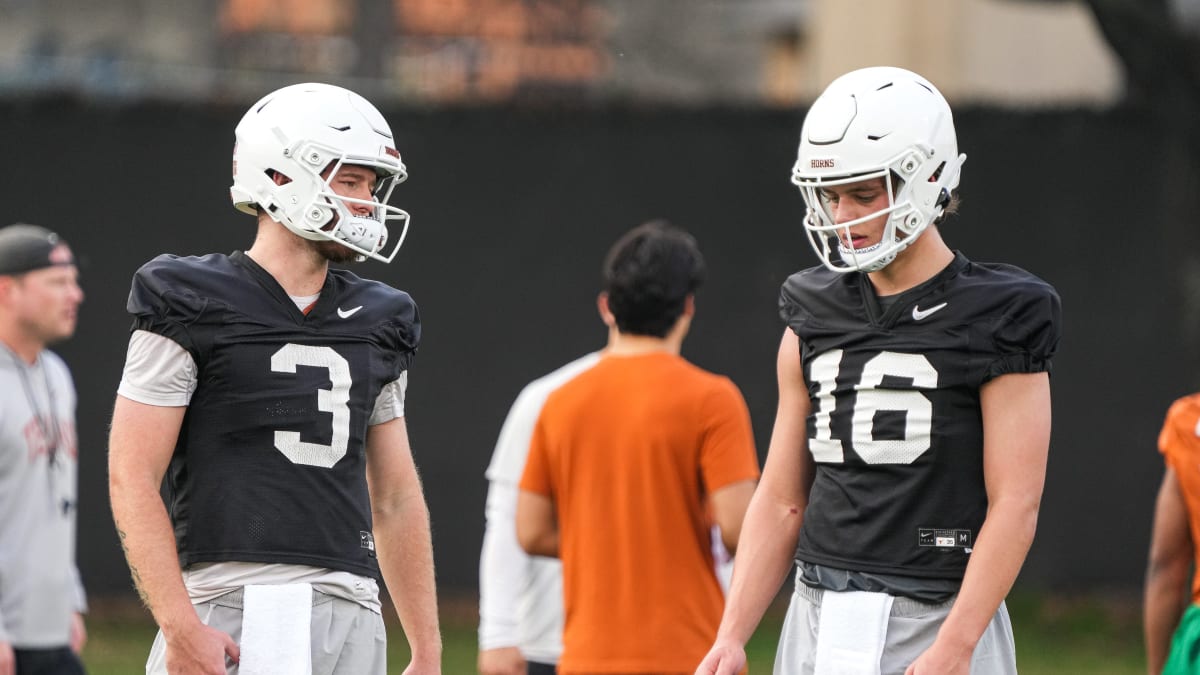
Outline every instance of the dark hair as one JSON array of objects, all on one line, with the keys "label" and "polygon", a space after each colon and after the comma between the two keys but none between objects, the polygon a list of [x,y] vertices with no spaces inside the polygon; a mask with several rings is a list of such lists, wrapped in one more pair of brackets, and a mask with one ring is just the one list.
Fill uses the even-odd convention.
[{"label": "dark hair", "polygon": [[602,274],[602,287],[608,298],[608,305],[615,318],[618,329],[621,333],[665,337],[683,312],[686,298],[698,289],[705,277],[706,267],[695,239],[684,230],[661,220],[647,222],[629,231],[616,242],[605,259]]}]

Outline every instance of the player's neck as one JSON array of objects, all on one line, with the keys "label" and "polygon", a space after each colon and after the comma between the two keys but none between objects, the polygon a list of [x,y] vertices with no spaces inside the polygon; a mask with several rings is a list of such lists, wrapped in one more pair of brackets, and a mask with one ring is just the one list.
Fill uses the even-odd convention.
[{"label": "player's neck", "polygon": [[881,296],[894,295],[909,290],[932,278],[948,266],[954,260],[954,253],[942,239],[936,226],[931,226],[924,232],[907,248],[899,253],[895,260],[881,270],[869,273],[868,276],[877,294]]},{"label": "player's neck", "polygon": [[282,288],[291,296],[303,297],[319,293],[323,286],[328,272],[328,262],[303,239],[284,230],[280,224],[271,223],[265,228],[261,228],[253,244],[245,253],[271,275]]}]

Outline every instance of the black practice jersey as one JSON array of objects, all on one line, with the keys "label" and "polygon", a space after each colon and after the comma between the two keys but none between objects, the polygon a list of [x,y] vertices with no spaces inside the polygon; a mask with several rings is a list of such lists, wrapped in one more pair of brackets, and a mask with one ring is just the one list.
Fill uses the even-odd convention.
[{"label": "black practice jersey", "polygon": [[186,413],[166,480],[166,496],[182,565],[210,561],[233,561],[304,564],[379,577],[365,473],[365,441],[369,419],[382,388],[407,370],[421,334],[416,306],[407,294],[343,270],[330,270],[315,306],[305,316],[271,275],[239,251],[231,256],[214,254],[201,257],[158,256],[135,273],[128,305],[136,328],[169,337],[189,352],[196,364],[198,383]]},{"label": "black practice jersey", "polygon": [[972,263],[958,253],[952,263],[932,279],[891,299],[884,312],[865,273],[838,274],[819,267],[793,274],[781,288],[780,315],[799,338],[803,371],[811,402],[806,434],[816,468],[796,554],[798,560],[846,570],[932,579],[961,579],[986,512],[987,501],[983,477],[983,436],[979,388],[991,379],[1005,374],[1049,371],[1060,333],[1060,301],[1053,287],[1013,265]]}]

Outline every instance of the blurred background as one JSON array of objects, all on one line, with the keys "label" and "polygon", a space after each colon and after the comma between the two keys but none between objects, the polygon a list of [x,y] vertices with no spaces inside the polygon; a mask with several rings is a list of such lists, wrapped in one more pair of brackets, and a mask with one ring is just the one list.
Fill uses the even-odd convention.
[{"label": "blurred background", "polygon": [[439,582],[444,597],[471,597],[476,590],[487,460],[507,408],[524,383],[603,343],[605,333],[593,307],[602,256],[618,234],[648,218],[666,217],[696,234],[712,268],[684,356],[739,383],[750,405],[761,456],[765,451],[775,406],[774,354],[783,326],[774,311],[779,285],[792,272],[816,263],[799,223],[805,207],[788,180],[805,108],[831,79],[856,67],[886,64],[912,68],[938,85],[954,107],[964,166],[961,213],[942,229],[950,244],[974,259],[1014,262],[1055,284],[1063,298],[1066,330],[1053,374],[1055,417],[1048,479],[1038,536],[1017,587],[1031,593],[1098,593],[1135,602],[1141,588],[1154,496],[1162,471],[1155,438],[1169,402],[1200,387],[1200,0],[189,0],[0,0],[0,222],[32,221],[60,231],[81,257],[86,300],[76,338],[60,346],[78,381],[81,458],[79,564],[92,597],[133,597],[106,499],[106,433],[130,323],[123,304],[136,267],[159,253],[196,254],[248,248],[254,221],[232,210],[228,197],[233,128],[249,103],[281,85],[314,80],[341,84],[372,99],[390,121],[411,176],[392,199],[414,215],[409,238],[393,264],[365,263],[355,271],[410,291],[421,307],[426,335],[410,377],[409,426],[432,513]]}]

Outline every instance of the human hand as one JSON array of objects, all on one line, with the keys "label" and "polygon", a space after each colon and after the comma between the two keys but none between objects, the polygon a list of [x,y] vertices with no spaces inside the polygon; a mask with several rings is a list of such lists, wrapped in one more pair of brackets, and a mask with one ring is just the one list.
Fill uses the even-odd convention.
[{"label": "human hand", "polygon": [[727,643],[717,642],[712,648],[696,670],[695,675],[735,675],[744,671],[746,666],[746,656],[743,646],[733,643]]},{"label": "human hand", "polygon": [[15,658],[13,650],[10,643],[6,642],[0,641],[0,675],[14,675],[15,671]]},{"label": "human hand", "polygon": [[70,627],[69,644],[70,649],[76,654],[80,654],[86,644],[88,637],[86,628],[82,614],[78,612],[72,614]]},{"label": "human hand", "polygon": [[524,675],[526,671],[526,661],[517,647],[503,647],[480,651],[478,659],[478,670],[480,675]]},{"label": "human hand", "polygon": [[969,675],[973,650],[965,650],[948,647],[936,641],[905,670],[905,675]]},{"label": "human hand", "polygon": [[167,671],[172,675],[225,675],[227,671],[226,666],[226,658],[237,664],[240,657],[240,648],[227,633],[203,624],[197,624],[194,628],[186,629],[176,633],[172,637],[167,639],[166,652]]}]

